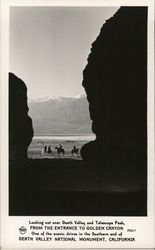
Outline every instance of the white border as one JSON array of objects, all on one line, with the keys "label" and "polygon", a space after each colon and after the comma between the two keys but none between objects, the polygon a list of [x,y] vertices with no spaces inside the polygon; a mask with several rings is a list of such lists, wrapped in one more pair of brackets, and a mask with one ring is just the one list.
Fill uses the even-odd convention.
[{"label": "white border", "polygon": [[[1,161],[1,227],[1,247],[6,248],[26,248],[28,247],[35,248],[48,247],[46,248],[57,247],[62,248],[66,247],[73,248],[85,247],[98,248],[155,248],[154,237],[154,212],[155,214],[154,205],[154,1],[152,0],[69,0],[5,0],[1,0],[1,43],[1,65],[0,69],[1,77],[1,101],[0,99],[1,129],[1,153],[0,157]],[[43,242],[38,243],[36,242],[17,242],[18,234],[18,228],[23,224],[27,224],[27,222],[30,217],[18,216],[8,216],[8,83],[9,47],[8,40],[9,42],[9,6],[110,6],[124,6],[148,6],[148,85],[148,158],[148,217],[118,217],[127,223],[129,227],[137,229],[136,238],[136,243],[108,243],[105,245],[93,243],[79,243],[76,245],[66,242],[55,244]],[[115,219],[117,217],[99,217],[106,221]],[[37,215],[37,219],[45,220],[50,217],[38,217]],[[86,221],[87,217],[80,217]],[[62,217],[56,217],[59,219]]]}]

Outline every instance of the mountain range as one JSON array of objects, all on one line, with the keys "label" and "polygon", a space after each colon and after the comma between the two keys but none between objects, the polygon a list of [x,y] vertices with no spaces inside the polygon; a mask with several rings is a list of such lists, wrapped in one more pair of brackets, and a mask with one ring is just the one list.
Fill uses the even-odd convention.
[{"label": "mountain range", "polygon": [[91,134],[91,122],[89,114],[89,109],[88,102],[85,95],[79,95],[74,97],[61,97],[47,96],[41,97],[35,100],[30,99],[28,102],[29,110],[29,114],[33,121],[33,126],[35,134],[40,134],[44,135],[49,134]]}]

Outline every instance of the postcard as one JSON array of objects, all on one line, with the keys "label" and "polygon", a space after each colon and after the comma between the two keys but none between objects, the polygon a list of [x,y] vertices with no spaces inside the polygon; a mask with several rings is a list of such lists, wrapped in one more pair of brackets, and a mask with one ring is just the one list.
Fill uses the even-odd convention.
[{"label": "postcard", "polygon": [[69,1],[65,0],[26,0],[1,0],[1,6],[1,245],[1,249],[58,248],[154,248],[154,212],[154,59],[154,2],[147,0],[120,0],[116,1],[80,0]]}]

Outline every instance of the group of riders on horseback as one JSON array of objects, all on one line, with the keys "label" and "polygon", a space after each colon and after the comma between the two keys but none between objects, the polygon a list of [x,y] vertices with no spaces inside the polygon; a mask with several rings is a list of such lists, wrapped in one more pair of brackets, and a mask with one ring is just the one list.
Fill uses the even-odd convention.
[{"label": "group of riders on horseback", "polygon": [[[48,155],[53,154],[50,144],[49,146],[45,145],[42,152],[43,155]],[[62,155],[65,156],[65,151],[62,145],[60,143],[58,147],[57,145],[55,148],[57,151],[58,156]],[[76,148],[76,146],[74,145],[71,151],[72,156],[74,156],[76,154],[78,157],[79,149],[80,148]]]}]

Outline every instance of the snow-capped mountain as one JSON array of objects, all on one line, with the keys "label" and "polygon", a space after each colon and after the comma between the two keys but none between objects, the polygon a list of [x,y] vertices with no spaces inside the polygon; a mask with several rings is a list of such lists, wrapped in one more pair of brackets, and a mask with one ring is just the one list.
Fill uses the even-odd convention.
[{"label": "snow-capped mountain", "polygon": [[86,96],[86,94],[80,94],[73,97],[75,99],[85,98]]},{"label": "snow-capped mountain", "polygon": [[39,103],[41,102],[54,101],[52,100],[57,101],[62,101],[70,99],[77,99],[84,98],[87,96],[84,94],[81,94],[71,97],[53,96],[51,94],[50,96],[46,96],[40,97],[36,99],[28,99],[28,103]]},{"label": "snow-capped mountain", "polygon": [[72,97],[59,97],[47,96],[39,98],[35,100],[29,100],[29,115],[32,117],[35,134],[84,134],[91,133],[91,122],[89,114],[89,109],[87,100],[85,95],[80,95]]},{"label": "snow-capped mountain", "polygon": [[29,99],[28,102],[31,103],[36,103],[49,101],[54,100],[60,100],[61,98],[62,97],[48,96],[42,96],[44,97],[40,97],[36,99]]}]

